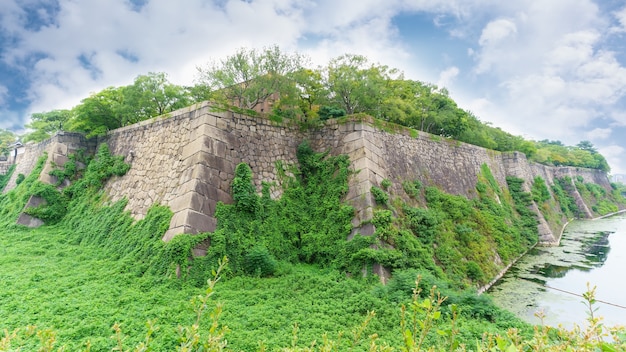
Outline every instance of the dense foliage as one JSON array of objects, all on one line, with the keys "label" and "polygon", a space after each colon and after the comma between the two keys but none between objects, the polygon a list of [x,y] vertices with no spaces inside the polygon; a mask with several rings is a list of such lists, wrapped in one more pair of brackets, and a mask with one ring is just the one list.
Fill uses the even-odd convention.
[{"label": "dense foliage", "polygon": [[[37,179],[46,160],[45,155],[16,188],[0,196],[0,244],[3,249],[0,294],[0,329],[7,329],[0,350],[15,349],[51,351],[62,345],[69,350],[127,350],[132,346],[137,350],[262,350],[284,347],[285,351],[324,350],[416,351],[431,347],[442,348],[528,348],[540,342],[546,345],[599,346],[600,342],[563,331],[557,341],[547,329],[533,335],[531,329],[471,290],[458,290],[486,282],[495,273],[494,258],[509,262],[536,240],[535,219],[523,211],[530,202],[546,199],[545,182],[536,178],[532,192],[521,191],[518,178],[508,180],[511,193],[500,187],[485,164],[480,171],[476,199],[450,195],[413,179],[402,182],[403,195],[393,194],[391,181],[383,180],[377,190],[379,201],[372,222],[377,228],[374,236],[355,235],[351,240],[353,209],[341,203],[350,173],[347,157],[314,152],[305,142],[296,150],[300,166],[277,164],[281,176],[280,185],[264,184],[259,196],[248,165],[238,164],[232,186],[233,204],[220,204],[217,211],[218,227],[214,233],[177,236],[167,244],[161,241],[172,215],[168,208],[154,204],[144,219],[135,222],[124,209],[127,201],[109,202],[101,189],[107,179],[125,174],[129,167],[103,145],[93,158],[83,158],[87,169],[79,170],[76,155],[66,167],[52,172],[60,181],[69,180],[72,184],[60,191],[53,186],[43,186]],[[56,214],[49,225],[33,231],[12,225],[29,197],[35,193],[51,201],[41,214]],[[361,277],[362,270],[381,262],[393,270],[393,278],[383,287],[373,276]],[[208,238],[212,244],[205,258],[191,258],[191,248]],[[606,199],[600,190],[577,179],[569,182],[599,200]],[[212,269],[220,272],[225,283],[218,289],[214,278],[205,291],[200,290]],[[219,264],[225,254],[230,259],[227,268]],[[211,297],[217,297],[224,305],[212,306]],[[269,196],[281,186],[278,200]],[[35,323],[37,328],[13,329]],[[603,347],[622,348],[619,343]],[[185,302],[191,297],[191,311]],[[592,328],[594,335],[604,330]]]},{"label": "dense foliage", "polygon": [[[38,178],[46,159],[42,158],[34,171],[14,189],[0,197],[0,218],[2,222],[3,272],[14,273],[0,291],[0,308],[3,318],[0,328],[9,329],[7,341],[33,350],[38,341],[11,329],[36,323],[46,346],[65,345],[71,350],[85,348],[87,341],[96,349],[111,349],[123,344],[149,343],[154,351],[171,350],[179,344],[192,343],[193,325],[177,331],[175,325],[186,323],[189,312],[184,302],[199,290],[212,268],[217,269],[219,255],[231,255],[233,259],[228,268],[224,290],[218,296],[229,303],[224,320],[234,331],[226,335],[234,350],[255,350],[261,341],[268,346],[288,346],[292,344],[294,323],[301,323],[297,337],[305,343],[293,342],[292,348],[305,346],[326,332],[334,334],[352,326],[366,336],[377,330],[382,343],[399,346],[403,341],[394,331],[401,324],[400,305],[409,302],[417,271],[398,272],[388,286],[382,287],[372,277],[360,279],[360,266],[354,269],[356,279],[348,278],[342,270],[351,270],[349,254],[369,246],[365,241],[345,241],[351,230],[352,208],[341,204],[341,196],[347,191],[348,159],[344,156],[332,157],[324,153],[316,153],[305,143],[297,151],[301,167],[283,166],[282,197],[270,199],[267,184],[260,196],[256,194],[249,167],[242,163],[232,184],[234,205],[221,204],[218,213],[220,226],[215,233],[196,236],[179,236],[165,244],[160,238],[169,225],[171,211],[155,204],[143,220],[134,221],[124,209],[126,201],[108,202],[100,187],[108,178],[124,174],[129,167],[103,145],[85,169],[57,170],[56,176],[72,179],[72,185],[60,191],[51,186],[45,190],[63,198],[64,209],[54,225],[31,230],[13,225],[29,196],[41,193]],[[464,327],[458,341],[475,341],[486,330],[495,332],[502,324],[523,326],[510,315],[494,307],[489,301],[479,300],[457,319]],[[456,303],[472,302],[473,293],[457,294],[446,281],[424,272],[423,286],[439,285]],[[209,235],[213,243],[208,256],[190,261],[191,248]],[[369,340],[355,335],[349,339],[334,341],[339,349],[369,345]],[[158,320],[148,325],[148,336],[144,337],[143,324],[152,317]],[[433,344],[441,339],[430,334],[423,342]],[[452,323],[442,321],[437,327],[444,329]],[[179,268],[183,271],[181,280],[175,280]],[[447,313],[451,308],[446,304],[441,309]],[[377,311],[375,320],[367,311]],[[359,321],[370,322],[359,328]]]},{"label": "dense foliage", "polygon": [[18,187],[7,193],[0,193],[0,227],[10,228],[15,226],[15,224],[21,212],[24,208],[28,200],[32,194],[31,188],[35,187],[39,181],[37,180],[47,160],[47,155],[45,152],[37,161],[31,174],[27,176],[21,174],[17,177],[20,181]]},{"label": "dense foliage", "polygon": [[573,180],[565,177],[563,181],[568,183],[573,181],[576,189],[578,190],[585,203],[591,206],[591,211],[596,215],[605,215],[617,212],[620,208],[622,206],[626,205],[626,201],[625,199],[619,190],[620,189],[613,184],[611,191],[609,191],[595,183],[585,181],[582,177],[578,176]]},{"label": "dense foliage", "polygon": [[15,142],[17,137],[12,131],[3,129],[0,129],[0,156],[7,156],[9,153],[9,145],[10,145]]},{"label": "dense foliage", "polygon": [[282,171],[282,196],[277,200],[270,198],[270,189],[273,185],[265,184],[259,197],[252,181],[252,171],[248,165],[242,163],[236,167],[235,177],[232,183],[233,205],[219,204],[216,211],[218,222],[217,230],[209,235],[211,243],[208,254],[204,261],[215,263],[219,259],[227,255],[231,263],[231,269],[235,272],[244,271],[253,274],[257,267],[261,276],[271,275],[277,269],[276,261],[314,263],[337,268],[347,266],[341,254],[346,246],[346,239],[350,233],[354,210],[340,201],[348,189],[349,163],[347,156],[330,156],[325,153],[315,153],[306,142],[298,147],[297,154],[300,167],[277,165]]},{"label": "dense foliage", "polygon": [[[530,193],[518,192],[512,197],[498,185],[487,166],[483,164],[476,188],[479,197],[473,199],[448,194],[435,187],[422,188],[420,181],[404,181],[402,187],[411,202],[405,202],[398,194],[389,194],[376,186],[371,189],[378,206],[374,213],[373,223],[376,227],[376,243],[370,238],[356,239],[371,244],[357,251],[352,257],[362,265],[381,264],[395,270],[417,270],[423,274],[428,273],[450,283],[456,288],[477,287],[488,282],[499,270],[497,263],[508,263],[515,259],[537,241],[536,217],[527,207],[529,203],[520,203],[516,196],[530,198]],[[412,205],[425,203],[427,207]]]},{"label": "dense foliage", "polygon": [[32,131],[23,137],[23,141],[41,141],[48,138],[61,130],[85,133],[88,137],[103,134],[110,130],[118,128],[170,112],[187,106],[195,102],[191,88],[181,87],[169,82],[165,73],[151,73],[137,76],[132,84],[126,86],[106,88],[83,99],[80,104],[69,110],[56,110],[32,114],[30,123],[25,126]]},{"label": "dense foliage", "polygon": [[15,165],[11,165],[7,171],[6,174],[0,174],[0,193],[3,191],[7,184],[9,180],[15,169]]}]

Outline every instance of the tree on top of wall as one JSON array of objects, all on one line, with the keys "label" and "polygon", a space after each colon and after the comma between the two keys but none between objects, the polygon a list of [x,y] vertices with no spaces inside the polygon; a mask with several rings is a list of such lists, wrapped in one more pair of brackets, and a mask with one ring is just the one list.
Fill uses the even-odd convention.
[{"label": "tree on top of wall", "polygon": [[292,78],[293,74],[301,69],[303,65],[303,56],[296,54],[288,54],[281,52],[278,46],[271,46],[261,50],[241,48],[233,55],[223,60],[210,64],[205,67],[198,67],[197,84],[205,88],[205,97],[225,107],[234,107],[242,109],[252,110],[276,94],[281,99],[296,96],[295,85]]}]

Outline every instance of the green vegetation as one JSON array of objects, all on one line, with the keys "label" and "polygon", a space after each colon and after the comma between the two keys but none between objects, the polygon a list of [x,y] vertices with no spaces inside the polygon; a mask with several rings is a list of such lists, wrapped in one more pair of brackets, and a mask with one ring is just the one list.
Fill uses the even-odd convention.
[{"label": "green vegetation", "polygon": [[[25,202],[40,184],[37,180],[45,159],[41,159],[35,171],[17,187],[0,198],[3,227],[0,245],[3,249],[0,306],[3,318],[0,329],[7,329],[8,338],[2,342],[34,350],[37,345],[64,346],[69,350],[93,349],[102,350],[146,344],[156,351],[174,350],[176,346],[196,344],[195,336],[224,336],[233,350],[256,350],[260,345],[304,348],[326,336],[340,350],[365,348],[371,343],[367,337],[377,331],[380,344],[400,346],[403,340],[395,331],[402,323],[401,305],[410,303],[416,272],[399,272],[389,285],[381,286],[374,277],[360,278],[361,265],[351,268],[349,253],[363,249],[366,243],[357,239],[347,242],[353,210],[341,204],[340,198],[347,190],[348,164],[346,156],[331,157],[323,153],[314,153],[305,143],[297,150],[301,168],[288,167],[291,177],[284,176],[283,196],[277,200],[270,199],[267,184],[260,197],[254,192],[249,166],[240,164],[233,185],[235,204],[219,206],[219,226],[215,233],[198,236],[178,236],[167,244],[160,239],[169,225],[171,211],[155,204],[143,220],[135,221],[124,211],[125,201],[109,203],[100,189],[106,178],[125,173],[128,166],[102,146],[79,179],[75,181],[56,196],[66,198],[66,214],[54,225],[32,230],[13,225]],[[481,300],[465,312],[461,311],[455,323],[463,328],[457,340],[472,343],[485,331],[496,332],[502,325],[525,327],[509,314],[496,308],[489,301]],[[224,313],[217,324],[218,310],[205,317],[207,299],[214,294],[212,282],[204,295],[201,288],[212,268],[219,269],[218,255],[231,255],[233,259],[223,274],[223,287],[214,295],[225,304],[219,311]],[[439,285],[456,302],[471,301],[472,293],[456,293],[445,281],[425,272],[424,285]],[[208,235],[213,242],[208,256],[189,261],[191,247]],[[435,333],[420,339],[430,346],[441,340]],[[452,323],[440,320],[432,328],[444,329]],[[446,304],[438,308],[447,315],[453,309]],[[293,336],[294,323],[298,323],[297,341]],[[37,329],[13,330],[33,324]],[[184,271],[180,279],[176,279],[177,267]],[[347,329],[347,338],[334,338]],[[190,311],[186,302],[191,298],[194,313]],[[354,278],[347,277],[343,270],[352,271]],[[220,237],[228,245],[219,245]]]},{"label": "green vegetation", "polygon": [[412,198],[417,198],[422,187],[422,185],[421,181],[417,180],[412,180],[414,181],[403,181],[402,184],[403,189],[408,196]]},{"label": "green vegetation", "polygon": [[577,177],[574,181],[574,185],[582,197],[586,204],[591,205],[591,209],[595,215],[605,215],[619,211],[619,205],[626,205],[624,198],[620,192],[615,192],[615,188],[610,192],[599,185],[589,182],[585,182],[581,177]]},{"label": "green vegetation", "polygon": [[87,137],[105,134],[107,131],[152,118],[187,106],[195,102],[192,88],[180,87],[169,82],[165,73],[151,73],[136,77],[133,84],[120,87],[109,87],[103,90],[83,99],[80,104],[69,110],[56,110],[32,114],[30,123],[24,126],[32,131],[23,137],[24,142],[29,141],[39,142],[48,138],[61,130],[86,133]]},{"label": "green vegetation", "polygon": [[[479,181],[476,187],[479,197],[471,200],[464,197],[447,194],[434,187],[425,187],[423,195],[419,192],[421,185],[420,181],[404,182],[403,187],[412,200],[427,205],[427,208],[416,207],[376,187],[372,187],[372,195],[378,205],[372,221],[376,228],[374,243],[372,238],[353,238],[368,245],[354,253],[353,258],[363,266],[379,263],[393,270],[395,274],[404,270],[411,270],[414,275],[427,273],[457,289],[477,287],[486,283],[501,270],[496,262],[508,263],[519,256],[537,241],[536,217],[527,207],[528,203],[518,205],[517,195],[531,197],[528,193],[517,193],[513,198],[500,188],[487,166],[483,165]],[[517,212],[518,207],[525,212]]]},{"label": "green vegetation", "polygon": [[16,141],[16,137],[18,137],[12,131],[3,129],[0,129],[0,156],[8,156],[9,154],[9,145],[10,145]]},{"label": "green vegetation", "polygon": [[532,156],[531,160],[545,164],[560,166],[571,166],[598,169],[605,171],[609,171],[610,169],[608,164],[603,156],[599,154],[591,142],[587,141],[582,141],[573,147],[564,145],[559,141],[552,141],[544,140],[536,143],[537,151]]},{"label": "green vegetation", "polygon": [[[46,159],[42,157],[34,171],[10,192],[0,195],[1,257],[0,328],[7,331],[0,348],[49,351],[65,345],[66,350],[274,350],[296,351],[313,350],[419,350],[429,348],[491,349],[495,345],[511,348],[530,347],[539,339],[547,345],[569,343],[575,346],[591,341],[572,335],[561,340],[551,340],[552,332],[533,335],[532,329],[493,305],[486,296],[476,296],[472,288],[489,280],[497,271],[495,257],[508,263],[536,240],[536,234],[528,225],[532,219],[520,211],[533,196],[516,188],[517,179],[510,179],[511,194],[500,187],[485,164],[480,171],[476,200],[450,195],[432,187],[424,187],[416,179],[402,186],[428,208],[416,208],[387,193],[392,185],[379,189],[387,201],[379,203],[371,222],[377,227],[374,236],[356,236],[348,242],[354,210],[340,202],[351,174],[347,157],[314,152],[306,142],[297,149],[299,166],[278,164],[283,195],[278,199],[270,198],[272,184],[264,184],[260,196],[252,183],[251,169],[245,164],[238,164],[232,186],[233,204],[219,204],[217,211],[218,227],[214,233],[177,236],[167,244],[161,241],[172,215],[168,208],[155,204],[141,221],[134,221],[124,209],[127,201],[109,202],[101,189],[106,179],[124,174],[129,168],[120,157],[111,155],[105,144],[81,171],[73,163],[52,172],[60,179],[72,180],[72,184],[60,191],[51,186],[45,188],[37,179]],[[46,226],[30,230],[13,224],[29,197],[35,193],[51,201],[40,212],[51,215]],[[374,263],[381,263],[393,270],[393,277],[385,287],[373,275],[360,276],[364,268],[369,270]],[[191,249],[206,239],[212,241],[206,257],[192,258]],[[224,281],[216,286],[217,278],[206,280],[214,270]],[[222,265],[224,256],[229,257],[229,266]],[[58,204],[63,204],[63,211],[53,211]],[[600,191],[590,187],[590,195]],[[213,306],[213,298],[222,303]]]},{"label": "green vegetation", "polygon": [[32,172],[28,177],[24,177],[16,188],[7,193],[0,193],[0,227],[9,228],[14,227],[17,220],[21,212],[32,194],[30,191],[31,187],[35,187],[38,177],[44,166],[47,159],[47,154],[44,153],[38,160]]},{"label": "green vegetation", "polygon": [[109,257],[111,252],[96,245],[76,244],[67,241],[65,230],[47,227],[39,230],[3,230],[0,243],[4,249],[0,262],[3,269],[0,309],[3,318],[0,327],[7,330],[0,343],[0,350],[8,350],[71,351],[105,350],[162,351],[259,351],[270,350],[293,351],[420,351],[428,348],[470,350],[527,350],[556,351],[568,348],[579,351],[606,350],[624,351],[626,347],[620,337],[624,330],[614,330],[617,342],[601,338],[610,332],[593,313],[593,289],[584,295],[591,309],[590,324],[579,332],[547,327],[530,328],[516,321],[510,314],[493,307],[486,297],[467,294],[446,295],[445,291],[427,289],[434,283],[430,277],[424,277],[416,284],[412,273],[399,273],[386,287],[360,279],[351,279],[332,271],[325,271],[304,265],[294,265],[289,273],[273,278],[238,277],[210,279],[205,290],[188,285],[183,281],[145,273],[139,276],[128,270],[127,262]]},{"label": "green vegetation", "polygon": [[371,192],[373,197],[377,204],[381,205],[385,205],[389,202],[389,197],[387,193],[378,187],[374,186],[372,186],[370,192]]},{"label": "green vegetation", "polygon": [[13,173],[15,169],[15,165],[11,165],[8,170],[6,174],[0,174],[0,194],[2,191],[6,186],[9,181],[11,176]]}]

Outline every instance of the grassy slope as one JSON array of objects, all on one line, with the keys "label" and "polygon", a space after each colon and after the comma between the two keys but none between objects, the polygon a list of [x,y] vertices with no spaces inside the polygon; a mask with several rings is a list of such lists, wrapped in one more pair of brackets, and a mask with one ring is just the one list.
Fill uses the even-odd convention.
[{"label": "grassy slope", "polygon": [[[81,193],[69,203],[71,208],[63,221],[57,225],[31,230],[11,225],[26,199],[27,190],[37,183],[29,176],[12,195],[0,198],[0,225],[0,329],[12,330],[34,324],[39,328],[55,330],[58,338],[57,345],[67,345],[68,350],[77,350],[89,340],[95,350],[111,350],[115,345],[112,326],[119,322],[126,337],[126,346],[134,346],[146,337],[146,320],[154,320],[159,329],[155,332],[152,346],[155,351],[173,350],[178,342],[177,326],[190,326],[195,318],[189,299],[205,291],[193,285],[196,278],[190,275],[190,281],[172,278],[171,263],[150,260],[154,258],[176,258],[162,255],[177,248],[164,248],[160,239],[171,213],[165,209],[157,208],[135,226],[127,213],[123,213],[124,203],[116,203],[105,207],[97,206],[99,197]],[[293,344],[293,324],[298,324],[298,346],[308,346],[313,341],[321,341],[326,332],[332,340],[342,331],[348,333],[363,322],[369,311],[376,311],[376,316],[362,335],[378,334],[382,342],[401,347],[400,320],[401,304],[410,302],[416,271],[395,271],[393,280],[385,287],[379,285],[374,278],[350,278],[336,268],[322,268],[318,266],[281,262],[273,277],[265,278],[226,275],[218,285],[215,297],[224,304],[224,316],[219,321],[232,329],[226,336],[232,350],[256,350],[261,341],[272,350]],[[511,326],[524,327],[511,316],[497,309],[483,297],[456,292],[446,287],[448,283],[432,277],[426,277],[425,291],[435,282],[451,297],[450,301],[461,304],[462,313],[456,325],[461,341],[472,347],[485,331],[502,331]],[[99,162],[90,164],[84,184],[77,182],[77,191],[89,184],[98,185],[118,164],[117,159],[101,153]],[[442,312],[441,330],[449,329],[450,308],[444,305]],[[437,193],[435,199],[449,201],[465,209],[457,198]],[[435,346],[440,342],[434,333],[427,341]],[[346,335],[342,347],[347,347],[351,338]],[[205,332],[210,318],[207,313],[204,326]],[[366,338],[361,347],[366,348]]]},{"label": "grassy slope", "polygon": [[[150,274],[137,275],[132,273],[132,264],[122,259],[112,259],[110,254],[93,245],[67,243],[68,236],[58,229],[49,227],[35,230],[17,229],[0,231],[0,329],[9,331],[35,324],[39,329],[53,329],[57,335],[57,346],[66,344],[69,350],[77,350],[89,340],[95,350],[110,350],[114,345],[112,325],[119,322],[130,346],[134,346],[145,337],[147,320],[153,320],[159,329],[154,335],[154,350],[173,350],[177,342],[177,326],[192,324],[194,316],[189,300],[204,291],[181,280]],[[401,344],[399,337],[400,301],[407,301],[411,294],[396,287],[384,288],[372,280],[348,278],[343,274],[306,265],[287,266],[280,276],[272,278],[236,277],[224,278],[217,286],[216,300],[224,303],[224,315],[220,321],[232,330],[226,335],[232,350],[256,350],[260,340],[272,348],[291,345],[293,325],[298,324],[298,344],[305,347],[315,340],[320,341],[325,333],[334,340],[342,330],[347,334],[364,321],[368,311],[375,310],[376,316],[366,329],[366,337],[376,332],[384,342],[397,346]],[[459,323],[462,333],[470,342],[486,330],[496,331],[497,326],[484,321],[462,318]]]}]

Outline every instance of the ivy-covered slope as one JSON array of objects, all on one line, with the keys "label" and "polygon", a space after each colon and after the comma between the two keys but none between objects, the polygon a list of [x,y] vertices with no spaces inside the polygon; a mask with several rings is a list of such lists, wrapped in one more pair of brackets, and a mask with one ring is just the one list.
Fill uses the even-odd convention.
[{"label": "ivy-covered slope", "polygon": [[[537,241],[537,219],[529,207],[533,204],[553,204],[547,210],[572,216],[576,210],[570,187],[574,187],[597,213],[616,210],[619,191],[606,192],[580,179],[561,179],[551,188],[536,178],[530,193],[523,191],[521,179],[508,177],[506,187],[499,186],[487,165],[482,165],[476,186],[476,198],[447,194],[436,187],[425,185],[416,180],[403,182],[401,186],[410,199],[403,198],[391,192],[392,181],[386,180],[370,190],[377,202],[371,222],[377,230],[372,236],[356,235],[350,239],[354,209],[342,202],[352,173],[347,156],[314,152],[306,142],[297,149],[298,165],[277,164],[281,178],[282,196],[276,199],[269,197],[275,184],[264,184],[260,192],[254,186],[250,166],[239,163],[231,188],[234,204],[219,204],[216,214],[218,227],[215,232],[196,235],[180,235],[166,243],[160,240],[169,225],[172,214],[167,207],[155,204],[143,220],[135,221],[125,210],[126,201],[110,202],[101,187],[107,179],[124,174],[129,169],[120,156],[113,156],[104,144],[83,170],[68,165],[52,172],[60,179],[70,179],[71,185],[63,189],[41,183],[38,178],[47,158],[42,157],[33,173],[24,178],[16,188],[0,196],[0,225],[21,234],[31,232],[14,224],[30,195],[39,194],[47,203],[27,211],[48,223],[36,233],[55,233],[46,246],[68,245],[96,250],[113,263],[117,272],[137,278],[143,285],[179,285],[202,286],[223,257],[228,257],[231,262],[222,276],[231,282],[229,299],[236,304],[228,312],[234,316],[231,325],[237,327],[233,345],[240,349],[250,350],[258,346],[259,335],[274,346],[287,345],[290,337],[284,323],[265,314],[263,327],[251,327],[247,322],[260,318],[242,307],[258,303],[252,292],[262,301],[290,302],[282,312],[304,320],[296,311],[309,312],[303,334],[311,339],[346,322],[368,318],[367,311],[377,309],[380,318],[370,323],[386,343],[396,346],[419,341],[429,347],[443,343],[460,346],[454,339],[470,344],[478,340],[484,331],[515,326],[525,329],[524,325],[491,305],[488,299],[476,297],[473,290],[489,281],[504,265],[517,257]],[[416,322],[432,322],[442,332],[440,336],[425,334],[424,339],[393,333],[391,327],[403,324],[394,309],[408,302],[417,276],[421,277],[422,296],[414,304]],[[98,323],[85,329],[63,331],[65,342],[75,347],[99,333],[95,340],[112,348],[97,330]],[[368,273],[373,264],[382,264],[391,271],[393,277],[386,287],[378,286]],[[436,298],[425,298],[434,283],[450,298],[437,304],[447,319],[435,323],[442,315],[429,310]],[[160,350],[170,350],[178,343],[174,331],[155,336]],[[191,250],[201,242],[210,242],[206,256],[193,258]],[[141,341],[136,317],[131,322],[134,343]],[[296,288],[301,294],[294,300],[280,294]],[[319,312],[317,308],[321,303],[312,297],[322,294],[327,312]],[[268,283],[275,286],[274,290],[254,288]],[[464,305],[459,316],[451,302]],[[31,283],[48,282],[45,276],[39,276]],[[359,340],[358,345],[364,348],[368,342]],[[11,321],[29,322],[29,317]],[[299,305],[309,302],[312,310]],[[457,322],[462,328],[453,333]],[[339,349],[349,348],[349,341]],[[236,290],[245,287],[245,293]]]},{"label": "ivy-covered slope", "polygon": [[[30,195],[45,199],[43,204],[23,211],[51,225],[55,224],[73,230],[75,241],[93,243],[117,249],[122,256],[128,252],[135,253],[145,268],[162,272],[177,270],[177,274],[200,278],[224,256],[230,257],[230,271],[236,274],[271,276],[285,263],[301,262],[330,267],[357,276],[379,263],[391,273],[401,270],[415,270],[434,275],[458,288],[479,287],[488,283],[505,267],[538,241],[536,205],[545,219],[560,224],[580,211],[571,195],[574,186],[594,212],[601,215],[618,210],[617,202],[624,202],[618,191],[610,192],[582,180],[560,179],[549,189],[544,180],[536,176],[531,192],[523,192],[523,179],[508,176],[506,188],[497,182],[486,164],[482,164],[475,188],[477,197],[470,199],[463,196],[448,194],[433,186],[425,186],[418,180],[402,182],[401,188],[410,198],[394,195],[391,181],[385,180],[370,190],[377,204],[371,221],[377,231],[371,236],[350,236],[355,209],[343,202],[352,173],[348,156],[314,152],[305,141],[297,148],[298,165],[277,164],[280,185],[265,183],[260,191],[255,188],[251,168],[245,164],[237,165],[231,189],[234,204],[218,204],[215,216],[218,220],[217,231],[196,235],[179,235],[167,243],[145,245],[168,229],[171,211],[155,203],[143,220],[136,222],[124,211],[126,200],[110,203],[101,189],[107,178],[124,175],[129,167],[120,157],[112,156],[106,145],[102,145],[93,159],[72,155],[65,167],[51,172],[59,182],[55,185],[44,184],[36,179],[46,160],[43,156],[35,171],[14,190],[0,198],[2,218],[6,224],[13,224]],[[192,259],[192,250],[200,243],[209,244],[206,257]],[[279,199],[273,199],[270,195],[274,187],[282,187]],[[76,167],[76,162],[87,163],[85,171]],[[58,188],[65,179],[72,185],[63,189]]]}]

